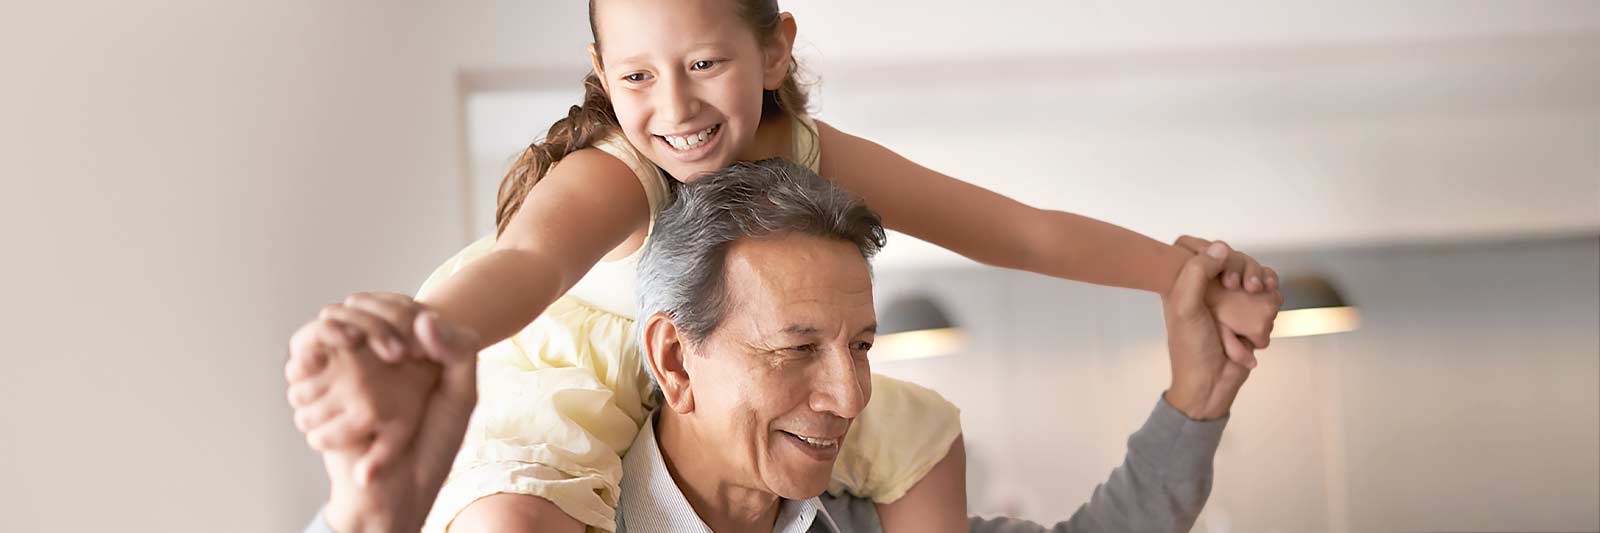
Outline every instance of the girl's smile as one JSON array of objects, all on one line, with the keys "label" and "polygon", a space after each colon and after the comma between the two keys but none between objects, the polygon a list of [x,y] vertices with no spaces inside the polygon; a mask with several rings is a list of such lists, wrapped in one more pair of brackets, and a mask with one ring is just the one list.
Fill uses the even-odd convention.
[{"label": "girl's smile", "polygon": [[661,152],[668,154],[678,161],[684,163],[692,163],[704,159],[718,147],[721,136],[722,127],[720,123],[702,129],[681,134],[659,134],[653,136],[655,141],[662,146],[658,146]]}]

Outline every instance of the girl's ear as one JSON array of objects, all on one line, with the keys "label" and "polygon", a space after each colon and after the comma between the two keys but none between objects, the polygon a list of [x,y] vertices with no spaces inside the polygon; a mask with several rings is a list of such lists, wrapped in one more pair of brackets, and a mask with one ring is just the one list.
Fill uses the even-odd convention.
[{"label": "girl's ear", "polygon": [[797,27],[794,16],[786,11],[779,15],[780,18],[776,34],[767,43],[764,50],[764,68],[763,85],[765,90],[776,90],[780,88],[787,77],[793,64],[793,47],[797,33]]},{"label": "girl's ear", "polygon": [[592,70],[600,80],[603,87],[609,95],[609,81],[603,71],[600,55],[594,43],[590,43],[587,48],[591,61]]},{"label": "girl's ear", "polygon": [[644,346],[647,363],[662,391],[666,407],[680,414],[692,413],[694,409],[694,399],[690,376],[684,363],[688,353],[686,340],[666,313],[658,312],[648,318],[644,332]]}]

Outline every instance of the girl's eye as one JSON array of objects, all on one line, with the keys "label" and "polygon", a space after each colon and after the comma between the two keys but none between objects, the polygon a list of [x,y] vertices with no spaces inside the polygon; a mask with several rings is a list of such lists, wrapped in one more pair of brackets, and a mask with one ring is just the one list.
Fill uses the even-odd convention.
[{"label": "girl's eye", "polygon": [[637,83],[645,81],[649,78],[645,73],[632,73],[627,75],[622,78],[627,81]]},{"label": "girl's eye", "polygon": [[691,70],[706,70],[711,68],[715,66],[716,62],[711,60],[702,60],[694,62],[691,66]]}]

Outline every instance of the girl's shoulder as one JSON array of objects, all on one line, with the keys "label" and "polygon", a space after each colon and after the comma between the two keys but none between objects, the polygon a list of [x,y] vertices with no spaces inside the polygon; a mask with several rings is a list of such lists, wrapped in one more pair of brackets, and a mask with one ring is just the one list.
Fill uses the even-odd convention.
[{"label": "girl's shoulder", "polygon": [[650,209],[652,219],[664,206],[669,194],[668,179],[657,166],[638,151],[619,130],[614,129],[593,142],[587,150],[592,149],[622,162],[633,173],[644,189]]}]

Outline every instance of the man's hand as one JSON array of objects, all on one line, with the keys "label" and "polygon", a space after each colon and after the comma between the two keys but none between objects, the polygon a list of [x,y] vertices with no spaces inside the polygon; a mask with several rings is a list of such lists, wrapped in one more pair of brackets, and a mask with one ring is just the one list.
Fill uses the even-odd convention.
[{"label": "man's hand", "polygon": [[1225,416],[1250,372],[1244,364],[1229,358],[1224,349],[1224,335],[1206,302],[1207,288],[1222,270],[1231,251],[1224,243],[1211,243],[1204,252],[1191,258],[1180,273],[1171,291],[1162,298],[1172,370],[1172,384],[1165,394],[1166,401],[1191,419],[1204,420]]},{"label": "man's hand", "polygon": [[[1268,347],[1275,318],[1282,301],[1277,273],[1271,268],[1260,265],[1255,259],[1244,253],[1232,249],[1224,259],[1220,275],[1215,276],[1206,293],[1206,301],[1221,329],[1224,350],[1231,359],[1249,368],[1255,368],[1256,362],[1254,351]],[[1187,235],[1178,238],[1174,245],[1198,255],[1203,253],[1216,242],[1226,246],[1222,241],[1211,241]]]},{"label": "man's hand", "polygon": [[476,401],[476,335],[467,330],[448,326],[429,311],[416,318],[415,329],[422,348],[442,369],[437,383],[429,387],[407,377],[405,364],[435,364],[418,362],[395,365],[383,361],[368,347],[341,350],[328,356],[327,365],[348,365],[342,372],[332,372],[343,379],[362,382],[354,389],[368,391],[400,387],[413,389],[402,392],[427,399],[415,438],[403,444],[391,462],[367,476],[356,464],[363,458],[357,453],[336,451],[324,453],[324,463],[331,482],[331,494],[324,517],[335,530],[345,533],[364,531],[417,531],[421,526],[457,452]]},{"label": "man's hand", "polygon": [[[325,307],[316,319],[301,327],[291,339],[286,375],[291,385],[288,392],[289,403],[295,408],[295,422],[313,448],[321,452],[360,452],[365,455],[359,472],[373,471],[388,462],[415,436],[416,424],[422,417],[426,396],[415,394],[416,390],[430,390],[439,377],[439,364],[428,363],[428,356],[416,333],[417,318],[427,309],[407,295],[387,293],[357,293],[341,303]],[[381,359],[406,370],[408,382],[389,379],[383,388],[367,387],[376,381],[348,377],[345,373],[352,365],[327,366],[329,350],[366,348]]]}]

